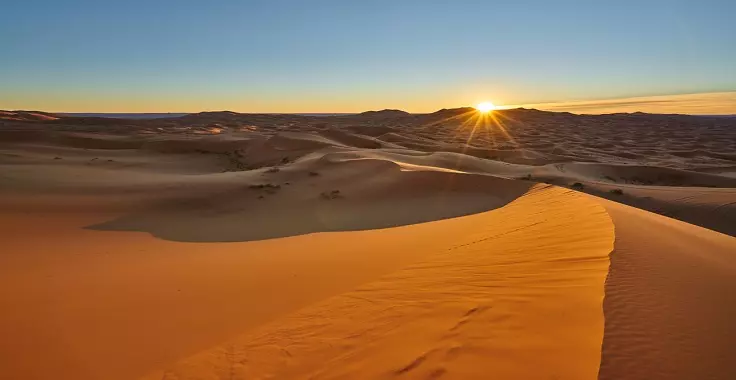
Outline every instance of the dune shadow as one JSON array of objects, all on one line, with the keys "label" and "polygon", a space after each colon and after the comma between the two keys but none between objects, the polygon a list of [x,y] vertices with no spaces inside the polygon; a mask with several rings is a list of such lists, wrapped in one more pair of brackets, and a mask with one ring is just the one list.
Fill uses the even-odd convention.
[{"label": "dune shadow", "polygon": [[605,286],[603,309],[605,322],[599,376],[600,380],[629,378],[644,379],[736,379],[736,363],[733,359],[736,332],[732,324],[736,316],[736,266],[734,262],[734,240],[730,237],[682,223],[674,223],[664,218],[653,218],[640,210],[613,204],[605,206],[616,228],[616,240],[610,256],[610,267]]},{"label": "dune shadow", "polygon": [[463,216],[496,209],[505,205],[527,192],[534,182],[508,180],[489,176],[441,172],[402,172],[400,181],[386,182],[357,179],[337,194],[321,194],[313,190],[291,188],[265,194],[241,186],[224,192],[185,198],[167,199],[147,207],[105,222],[85,227],[90,230],[147,232],[161,239],[183,242],[239,242],[272,239],[322,232],[356,231],[389,228]]}]

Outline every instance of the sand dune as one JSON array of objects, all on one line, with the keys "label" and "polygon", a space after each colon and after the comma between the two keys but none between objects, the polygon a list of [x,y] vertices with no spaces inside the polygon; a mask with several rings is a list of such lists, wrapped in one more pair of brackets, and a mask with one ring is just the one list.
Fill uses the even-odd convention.
[{"label": "sand dune", "polygon": [[[463,224],[449,241],[435,240],[436,245],[421,261],[351,291],[311,306],[148,377],[155,380],[164,376],[185,379],[231,376],[238,378],[432,378],[445,376],[459,378],[551,378],[588,379],[597,376],[603,318],[600,312],[609,252],[613,245],[613,225],[601,206],[579,194],[557,188],[540,186],[497,211],[432,224]],[[560,234],[561,230],[576,228],[576,234]],[[533,242],[526,238],[529,233],[539,238]],[[589,209],[586,213],[574,212],[579,208]]]},{"label": "sand dune", "polygon": [[580,179],[595,180],[603,182],[642,185],[702,187],[721,187],[732,188],[736,187],[736,179],[713,174],[667,168],[657,167],[626,165],[614,165],[582,163],[552,165],[552,168],[558,170],[568,177]]},{"label": "sand dune", "polygon": [[589,116],[516,109],[481,118],[471,109],[451,109],[417,116],[394,110],[332,117],[211,112],[151,120],[57,117],[46,113],[5,111],[0,114],[0,226],[3,232],[0,269],[0,379],[335,379],[339,378],[728,379],[736,377],[733,363],[736,271],[736,184],[732,174],[736,137],[736,121],[725,118],[635,114]]},{"label": "sand dune", "polygon": [[599,379],[692,379],[696,378],[729,379],[736,377],[736,364],[733,360],[736,331],[732,325],[736,312],[734,297],[736,293],[736,239],[708,230],[611,202],[603,203],[616,226],[616,240],[611,258],[611,266],[606,284],[606,295],[604,306],[606,324]]},{"label": "sand dune", "polygon": [[[274,173],[252,177],[238,176],[239,183],[226,186],[185,198],[167,199],[149,205],[143,210],[89,228],[105,230],[145,231],[168,240],[185,241],[245,241],[275,238],[319,232],[374,229],[419,223],[476,213],[499,207],[523,193],[531,184],[488,177],[476,177],[440,171],[416,171],[402,172],[399,166],[389,161],[361,159],[330,163],[320,161],[313,165],[297,166]],[[319,175],[310,177],[310,169]],[[370,177],[355,174],[371,173]]]},{"label": "sand dune", "polygon": [[[3,285],[0,300],[4,312],[0,326],[4,338],[0,346],[0,367],[8,378],[41,379],[131,379],[221,342],[248,329],[363,283],[415,261],[434,243],[433,237],[448,235],[458,231],[441,226],[421,227],[408,233],[400,229],[302,236],[294,238],[218,245],[169,242],[138,233],[92,231],[83,227],[106,219],[108,215],[62,212],[56,215],[26,211],[3,214],[2,227],[10,235],[4,239],[5,253],[1,256]],[[29,241],[27,234],[32,231],[43,238]],[[359,248],[354,241],[363,241]],[[344,247],[351,247],[348,255]]]},{"label": "sand dune", "polygon": [[366,149],[375,149],[383,147],[397,147],[392,144],[386,144],[372,137],[353,133],[346,132],[336,129],[329,129],[324,131],[320,132],[321,135],[326,137],[331,140],[347,146]]},{"label": "sand dune", "polygon": [[0,110],[0,119],[6,120],[21,121],[44,121],[55,120],[59,118],[59,116],[53,114],[35,111],[4,111]]}]

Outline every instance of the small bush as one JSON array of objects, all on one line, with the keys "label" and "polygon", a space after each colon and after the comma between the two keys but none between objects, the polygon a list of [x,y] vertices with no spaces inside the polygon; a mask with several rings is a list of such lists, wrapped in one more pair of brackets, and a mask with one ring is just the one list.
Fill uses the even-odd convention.
[{"label": "small bush", "polygon": [[583,184],[579,182],[574,182],[571,187],[574,189],[580,190],[584,189],[584,185]]},{"label": "small bush", "polygon": [[313,176],[317,176],[321,175],[319,173],[314,171],[311,171],[307,174],[310,176],[315,177]]},{"label": "small bush", "polygon": [[323,192],[320,194],[320,198],[328,200],[337,199],[342,197],[342,196],[339,190],[333,190],[329,192]]},{"label": "small bush", "polygon": [[269,183],[265,184],[254,184],[247,186],[251,189],[258,190],[266,189],[267,190],[277,190],[281,188],[282,187],[278,184],[274,184]]},{"label": "small bush", "polygon": [[267,173],[276,173],[280,171],[280,169],[276,167],[273,167],[268,169],[264,172]]},{"label": "small bush", "polygon": [[610,193],[616,195],[623,195],[623,193],[624,193],[622,189],[614,189],[610,190]]}]

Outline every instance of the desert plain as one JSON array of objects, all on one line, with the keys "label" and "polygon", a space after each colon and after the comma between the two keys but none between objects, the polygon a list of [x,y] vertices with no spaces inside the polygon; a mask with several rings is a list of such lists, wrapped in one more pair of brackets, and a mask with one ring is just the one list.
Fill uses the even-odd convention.
[{"label": "desert plain", "polygon": [[498,110],[484,114],[469,107],[419,114],[390,110],[331,116],[210,112],[152,119],[84,117],[20,111],[0,111],[0,379],[128,380],[328,379],[735,379],[736,371],[736,118],[632,113],[589,115],[522,109]]}]

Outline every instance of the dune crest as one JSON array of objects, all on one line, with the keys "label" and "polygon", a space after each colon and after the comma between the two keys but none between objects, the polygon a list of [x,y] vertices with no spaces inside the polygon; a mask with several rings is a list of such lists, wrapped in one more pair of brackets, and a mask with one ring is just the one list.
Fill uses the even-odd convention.
[{"label": "dune crest", "polygon": [[423,260],[350,292],[328,299],[184,361],[174,367],[152,374],[144,379],[174,378],[179,379],[220,378],[230,376],[237,378],[432,378],[444,376],[459,378],[592,379],[598,371],[603,324],[601,305],[609,253],[613,246],[613,225],[602,207],[581,194],[553,187],[539,187],[498,210],[448,221],[466,226],[464,232],[446,241],[437,241],[437,249]]}]

